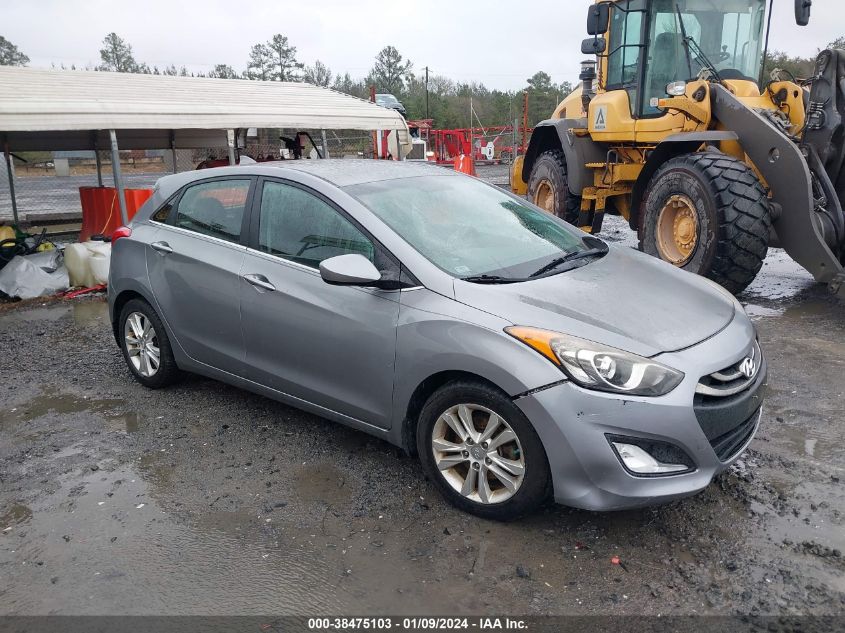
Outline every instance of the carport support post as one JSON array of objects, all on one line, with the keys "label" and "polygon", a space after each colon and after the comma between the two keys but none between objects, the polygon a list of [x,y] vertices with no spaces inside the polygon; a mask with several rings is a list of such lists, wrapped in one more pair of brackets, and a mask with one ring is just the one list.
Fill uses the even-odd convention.
[{"label": "carport support post", "polygon": [[7,169],[8,181],[12,208],[14,225],[17,225],[19,221],[14,182],[14,173],[11,154],[9,148],[8,141],[4,145],[4,153]]},{"label": "carport support post", "polygon": [[235,130],[229,129],[227,132],[227,141],[228,149],[229,163],[232,167],[237,164],[235,149]]},{"label": "carport support post", "polygon": [[119,149],[115,130],[109,130],[111,147],[112,168],[114,181],[117,192],[122,222],[125,226],[129,221],[126,205],[124,188],[120,164]]},{"label": "carport support post", "polygon": [[328,149],[327,140],[326,130],[322,128],[321,132],[322,140],[322,150],[323,158],[327,159],[330,158]]}]

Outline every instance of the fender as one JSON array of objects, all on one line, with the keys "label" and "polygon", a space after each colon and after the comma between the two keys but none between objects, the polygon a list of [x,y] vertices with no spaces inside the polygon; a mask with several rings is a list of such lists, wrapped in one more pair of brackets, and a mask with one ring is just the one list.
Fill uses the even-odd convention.
[{"label": "fender", "polygon": [[648,155],[646,163],[637,180],[632,190],[631,213],[629,220],[629,225],[632,230],[638,231],[641,205],[650,180],[660,167],[671,158],[696,151],[702,144],[713,143],[721,141],[738,141],[737,133],[730,131],[703,131],[701,132],[679,133],[670,136],[663,140]]},{"label": "fender", "polygon": [[607,159],[607,150],[605,146],[592,140],[590,136],[576,136],[574,130],[587,130],[587,119],[552,119],[541,122],[536,126],[526,153],[521,178],[527,184],[536,159],[544,152],[559,149],[564,152],[567,168],[567,183],[570,191],[579,196],[584,188],[593,185],[593,170],[586,167],[587,163],[604,163]]}]

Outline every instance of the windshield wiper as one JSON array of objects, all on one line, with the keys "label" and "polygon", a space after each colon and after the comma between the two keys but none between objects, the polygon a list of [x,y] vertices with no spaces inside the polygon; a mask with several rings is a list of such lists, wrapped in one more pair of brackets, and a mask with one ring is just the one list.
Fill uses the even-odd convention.
[{"label": "windshield wiper", "polygon": [[495,275],[478,275],[459,278],[463,281],[479,284],[507,284],[518,283],[528,280],[521,278],[508,278]]},{"label": "windshield wiper", "polygon": [[590,248],[583,251],[570,252],[553,260],[532,274],[529,278],[535,278],[552,271],[566,264],[591,257],[598,257],[606,255],[609,251],[609,247],[603,242],[595,238],[588,237],[583,240],[587,245],[594,245]]},{"label": "windshield wiper", "polygon": [[713,63],[709,59],[700,47],[692,35],[687,33],[681,11],[680,4],[676,3],[676,9],[683,42],[685,48],[690,79],[693,79],[692,74],[692,54],[696,54],[696,61],[700,63],[710,71],[715,79],[722,84],[722,79],[718,71]]}]

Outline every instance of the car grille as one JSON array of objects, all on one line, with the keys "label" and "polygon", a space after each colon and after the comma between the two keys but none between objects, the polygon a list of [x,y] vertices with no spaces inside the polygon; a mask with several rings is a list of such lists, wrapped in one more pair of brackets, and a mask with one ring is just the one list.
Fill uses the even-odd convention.
[{"label": "car grille", "polygon": [[[758,342],[755,341],[749,356],[726,368],[703,377],[699,382],[696,388],[696,392],[704,402],[711,399],[719,399],[737,395],[747,389],[753,384],[762,365],[762,354]],[[753,365],[753,371],[750,376],[743,373],[743,364],[748,362],[749,358]]]},{"label": "car grille", "polygon": [[[728,367],[702,377],[698,383],[694,400],[694,411],[700,426],[720,461],[727,462],[736,456],[748,443],[755,432],[761,416],[766,377],[766,364],[758,343],[755,341],[750,352],[741,360]],[[753,361],[753,371],[749,371],[748,359]]]},{"label": "car grille", "polygon": [[728,461],[732,458],[749,442],[755,431],[758,422],[762,413],[762,406],[739,426],[718,437],[711,439],[710,443],[720,461],[724,462]]}]

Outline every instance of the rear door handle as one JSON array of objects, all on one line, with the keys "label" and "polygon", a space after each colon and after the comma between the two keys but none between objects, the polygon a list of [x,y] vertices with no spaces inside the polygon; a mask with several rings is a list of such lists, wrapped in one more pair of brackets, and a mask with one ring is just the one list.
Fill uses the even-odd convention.
[{"label": "rear door handle", "polygon": [[254,286],[271,292],[276,290],[276,288],[264,275],[258,274],[243,274],[243,279]]},{"label": "rear door handle", "polygon": [[168,243],[163,241],[151,243],[151,247],[158,252],[162,254],[168,254],[173,252],[173,250]]}]

